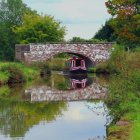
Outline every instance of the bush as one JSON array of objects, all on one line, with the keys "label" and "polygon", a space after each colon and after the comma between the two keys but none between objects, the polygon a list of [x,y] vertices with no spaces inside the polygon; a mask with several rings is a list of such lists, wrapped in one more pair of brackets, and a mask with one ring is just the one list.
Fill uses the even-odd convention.
[{"label": "bush", "polygon": [[9,73],[7,72],[0,71],[0,85],[5,84],[6,84],[9,78]]},{"label": "bush", "polygon": [[50,69],[52,70],[59,71],[63,71],[65,67],[65,59],[59,58],[54,58],[54,59],[47,61],[47,63]]},{"label": "bush", "polygon": [[17,67],[15,66],[17,65],[10,65],[8,66],[9,65],[2,67],[1,70],[3,72],[7,72],[9,74],[8,83],[20,83],[25,82],[25,77],[22,71]]},{"label": "bush", "polygon": [[21,83],[26,81],[30,81],[38,77],[39,77],[39,72],[40,72],[39,68],[31,66],[27,66],[21,63],[17,63],[9,62],[10,63],[5,62],[4,64],[4,62],[2,63],[1,61],[0,66],[0,84],[11,83]]},{"label": "bush", "polygon": [[104,62],[104,63],[99,64],[95,67],[88,68],[88,72],[91,73],[97,73],[106,74],[110,74],[117,73],[117,69],[116,71],[115,67],[110,67],[110,65],[108,65],[108,62]]},{"label": "bush", "polygon": [[1,87],[0,88],[0,96],[6,96],[10,94],[10,88],[7,86],[3,86]]},{"label": "bush", "polygon": [[113,68],[117,70],[117,72],[120,72],[117,75],[112,77],[111,82],[109,88],[109,92],[108,97],[106,100],[106,102],[111,111],[109,112],[114,115],[114,119],[115,121],[120,119],[120,118],[126,114],[131,112],[132,113],[136,111],[136,108],[139,108],[140,87],[140,53],[136,51],[126,51],[122,48],[124,47],[119,46],[118,48],[115,48],[114,52],[113,52],[109,61],[108,62],[108,66]]},{"label": "bush", "polygon": [[110,73],[110,69],[109,71],[107,63],[103,62],[105,63],[98,64],[96,67],[96,73]]}]

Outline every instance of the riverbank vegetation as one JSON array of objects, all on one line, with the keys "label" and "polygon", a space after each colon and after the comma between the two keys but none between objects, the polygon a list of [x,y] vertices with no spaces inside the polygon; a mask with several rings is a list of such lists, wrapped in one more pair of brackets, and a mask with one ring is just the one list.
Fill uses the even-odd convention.
[{"label": "riverbank vegetation", "polygon": [[109,127],[108,130],[108,138],[109,140],[124,139],[138,139],[140,138],[138,133],[137,133],[140,129],[139,125],[140,117],[139,113],[140,103],[140,98],[139,100],[140,94],[140,63],[139,65],[140,59],[140,52],[134,50],[132,51],[125,51],[125,47],[118,45],[117,45],[112,53],[111,58],[103,66],[104,68],[110,71],[112,77],[110,81],[108,97],[106,100],[106,103],[110,109],[110,113],[113,117],[113,121]]},{"label": "riverbank vegetation", "polygon": [[140,117],[139,113],[140,103],[140,75],[140,53],[139,49],[140,43],[140,23],[139,25],[140,17],[140,2],[137,0],[127,0],[123,1],[115,0],[107,0],[106,5],[108,11],[112,16],[111,21],[110,19],[109,24],[114,31],[116,38],[116,42],[121,45],[117,46],[116,50],[112,54],[111,58],[106,66],[115,69],[115,73],[112,75],[112,79],[109,88],[109,93],[106,102],[109,108],[110,108],[110,112],[113,116],[113,121],[108,128],[108,139],[111,140],[120,140],[120,139],[124,140],[128,139],[132,140],[136,140],[140,139],[139,131],[140,129]]},{"label": "riverbank vegetation", "polygon": [[40,69],[34,66],[28,66],[21,63],[11,62],[1,62],[0,65],[0,85],[14,83],[22,83],[24,82],[33,80],[39,77],[40,73]]}]

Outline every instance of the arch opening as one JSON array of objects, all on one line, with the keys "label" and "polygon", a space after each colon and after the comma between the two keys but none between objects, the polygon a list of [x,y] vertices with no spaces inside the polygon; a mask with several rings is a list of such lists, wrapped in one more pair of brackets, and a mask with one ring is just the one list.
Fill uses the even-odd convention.
[{"label": "arch opening", "polygon": [[[95,65],[95,63],[89,58],[81,54],[70,52],[60,52],[62,53],[57,53],[52,55],[48,61],[52,62],[53,58],[54,60],[56,59],[57,61],[57,58],[64,58],[61,60],[66,62],[64,62],[65,64],[63,71],[64,70],[68,70],[66,71],[70,70],[70,67],[74,68],[79,67],[80,67],[86,70],[91,67],[94,67]],[[68,61],[69,63],[69,68],[66,66],[68,66],[67,63]],[[54,62],[58,64],[56,61]],[[76,62],[75,60],[76,58]],[[61,61],[60,59],[59,61]]]}]

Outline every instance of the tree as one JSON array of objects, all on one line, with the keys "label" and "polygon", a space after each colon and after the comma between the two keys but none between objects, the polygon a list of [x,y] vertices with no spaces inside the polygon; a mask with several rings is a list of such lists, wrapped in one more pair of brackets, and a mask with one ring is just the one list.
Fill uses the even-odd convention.
[{"label": "tree", "polygon": [[73,43],[98,43],[105,42],[105,40],[93,38],[89,39],[85,39],[78,37],[74,37],[68,42]]},{"label": "tree", "polygon": [[110,42],[111,41],[115,41],[116,40],[116,36],[115,35],[114,30],[111,26],[110,23],[111,19],[108,21],[106,21],[105,25],[101,27],[101,29],[97,32],[96,33],[94,37],[93,36],[94,39],[105,40]]},{"label": "tree", "polygon": [[60,22],[56,21],[53,17],[47,15],[43,16],[35,14],[25,14],[23,18],[23,24],[20,26],[15,26],[13,29],[13,30],[15,33],[19,42],[23,44],[28,43],[37,43],[54,42],[58,42],[63,41],[65,33],[65,27],[61,27]]},{"label": "tree", "polygon": [[18,26],[22,24],[22,20],[23,16],[26,12],[36,12],[34,11],[33,11],[25,5],[22,1],[23,0],[1,0],[0,3],[0,36],[0,60],[13,60],[14,58],[14,54],[15,44],[18,43],[15,37],[15,33],[12,31],[12,27],[16,25]]},{"label": "tree", "polygon": [[73,43],[77,43],[80,42],[78,43],[82,42],[86,42],[86,39],[85,39],[78,37],[74,37],[68,42]]},{"label": "tree", "polygon": [[140,43],[140,9],[140,1],[138,0],[108,0],[108,2],[106,2],[106,5],[108,9],[108,12],[113,16],[113,20],[112,20],[111,24],[116,33],[118,37],[118,41],[128,46],[129,47],[135,47],[133,46]]}]

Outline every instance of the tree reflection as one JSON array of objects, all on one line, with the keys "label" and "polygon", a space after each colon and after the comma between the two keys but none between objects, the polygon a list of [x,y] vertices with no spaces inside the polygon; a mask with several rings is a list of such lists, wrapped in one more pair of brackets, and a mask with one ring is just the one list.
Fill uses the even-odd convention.
[{"label": "tree reflection", "polygon": [[8,101],[0,99],[0,129],[1,133],[7,136],[8,135],[11,137],[24,137],[24,136],[29,129],[35,125],[39,124],[41,121],[45,121],[50,122],[56,120],[57,117],[61,116],[63,111],[67,109],[67,104],[64,102],[50,102],[38,103],[22,102]]}]

